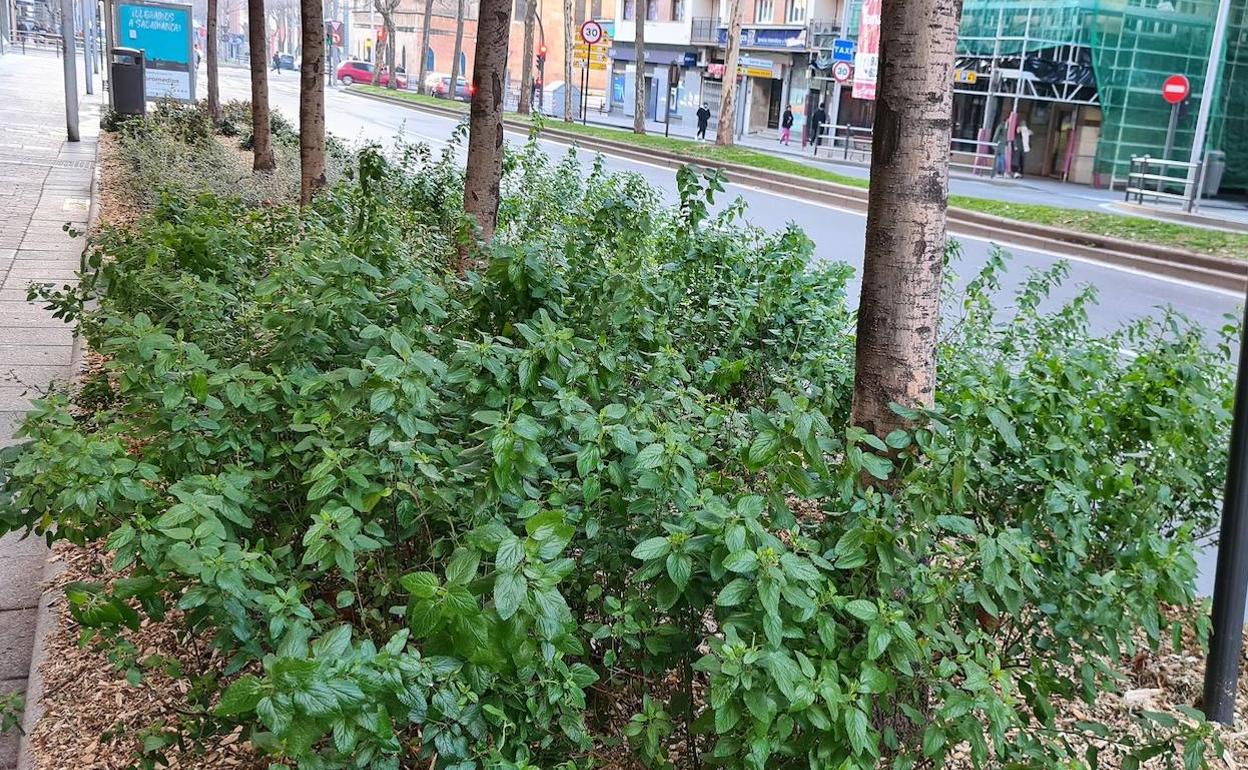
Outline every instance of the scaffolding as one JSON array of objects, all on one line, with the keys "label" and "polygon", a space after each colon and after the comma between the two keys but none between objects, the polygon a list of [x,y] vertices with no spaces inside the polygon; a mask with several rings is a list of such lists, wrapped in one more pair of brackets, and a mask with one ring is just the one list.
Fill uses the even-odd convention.
[{"label": "scaffolding", "polygon": [[[1161,98],[1161,84],[1171,74],[1183,74],[1190,80],[1192,94],[1180,110],[1172,157],[1186,160],[1191,148],[1218,0],[965,0],[960,34],[955,92],[994,99],[1001,97],[1099,107],[1102,116],[1094,161],[1094,175],[1101,184],[1120,185],[1126,182],[1132,156],[1164,155],[1171,107]],[[1227,165],[1222,188],[1248,190],[1248,0],[1232,0],[1224,62],[1215,93],[1207,149],[1225,151]],[[856,32],[860,0],[856,0],[848,29]]]}]

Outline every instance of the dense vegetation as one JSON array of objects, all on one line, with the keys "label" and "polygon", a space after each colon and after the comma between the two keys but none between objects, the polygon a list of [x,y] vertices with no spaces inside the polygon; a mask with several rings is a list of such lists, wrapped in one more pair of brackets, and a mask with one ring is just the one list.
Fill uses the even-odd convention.
[{"label": "dense vegetation", "polygon": [[[220,195],[217,182],[167,186],[141,223],[96,234],[80,286],[43,294],[108,362],[77,394],[54,393],[39,403],[3,464],[0,529],[29,529],[78,544],[106,540],[118,577],[68,589],[73,614],[138,682],[145,664],[123,632],[145,616],[179,623],[188,640],[220,651],[207,669],[179,671],[188,692],[181,722],[159,728],[193,743],[245,724],[253,744],[280,765],[310,768],[581,768],[619,763],[740,768],[942,766],[957,752],[979,765],[1077,766],[1099,760],[1089,736],[1128,767],[1157,754],[1200,766],[1210,731],[1161,715],[1127,735],[1090,723],[1058,728],[1056,709],[1115,686],[1112,670],[1139,642],[1166,643],[1162,606],[1192,603],[1196,539],[1211,527],[1218,499],[1230,395],[1226,347],[1210,351],[1201,332],[1169,315],[1095,338],[1085,324],[1090,294],[1045,311],[1062,266],[1005,290],[1013,309],[1002,321],[1001,255],[947,305],[937,409],[913,416],[920,428],[876,438],[846,424],[853,377],[853,314],[845,299],[846,265],[810,263],[812,243],[796,228],[770,233],[743,224],[738,205],[714,206],[719,180],[688,167],[679,171],[680,204],[669,208],[641,179],[549,160],[532,147],[508,157],[499,235],[474,273],[451,270],[474,245],[460,206],[461,174],[452,156],[408,146],[389,159],[370,147],[309,209]],[[183,141],[167,130],[127,129],[130,143]]]}]

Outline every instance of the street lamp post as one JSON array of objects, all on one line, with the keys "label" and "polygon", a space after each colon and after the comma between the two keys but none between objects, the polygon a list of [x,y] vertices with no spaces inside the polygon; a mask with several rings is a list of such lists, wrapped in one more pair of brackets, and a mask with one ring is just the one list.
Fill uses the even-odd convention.
[{"label": "street lamp post", "polygon": [[79,142],[79,125],[75,41],[74,8],[73,0],[61,0],[61,28],[66,116],[67,134],[68,142]]},{"label": "street lamp post", "polygon": [[1190,212],[1198,206],[1202,191],[1193,187],[1202,184],[1203,177],[1199,170],[1204,161],[1204,151],[1219,71],[1222,65],[1223,48],[1227,35],[1230,0],[1220,0],[1214,27],[1210,52],[1207,63],[1201,98],[1190,157],[1187,181],[1188,188],[1191,192],[1184,207]]}]

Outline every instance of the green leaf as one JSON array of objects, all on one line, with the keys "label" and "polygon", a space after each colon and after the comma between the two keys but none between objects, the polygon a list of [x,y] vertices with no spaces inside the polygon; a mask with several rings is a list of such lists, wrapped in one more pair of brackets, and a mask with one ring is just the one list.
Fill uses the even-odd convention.
[{"label": "green leaf", "polygon": [[667,556],[666,565],[667,572],[678,591],[683,591],[689,582],[692,572],[692,559],[689,555],[681,553],[672,553]]},{"label": "green leaf", "polygon": [[717,606],[728,607],[737,606],[752,593],[753,585],[751,581],[738,577],[729,582],[720,592],[716,600]]},{"label": "green leaf", "polygon": [[873,602],[863,599],[857,599],[851,601],[845,606],[845,610],[851,615],[858,619],[869,623],[877,618],[879,613],[877,605]]},{"label": "green leaf", "polygon": [[522,604],[527,591],[527,582],[523,576],[514,572],[507,572],[498,575],[494,587],[494,600],[496,612],[502,620],[508,620],[516,613]]},{"label": "green leaf", "polygon": [[976,533],[976,527],[974,522],[970,519],[962,516],[948,515],[938,515],[935,520],[938,526],[947,531],[962,535],[973,537]]},{"label": "green leaf", "polygon": [[761,432],[755,437],[750,446],[748,454],[748,462],[751,467],[757,468],[773,460],[777,454],[781,443],[780,437],[776,431],[768,429]]},{"label": "green leaf", "polygon": [[636,468],[644,470],[657,468],[661,465],[664,453],[664,445],[661,443],[653,443],[643,448],[636,456],[635,461]]},{"label": "green leaf", "polygon": [[667,537],[652,537],[638,544],[632,551],[632,556],[638,560],[647,561],[659,558],[667,554],[670,549],[670,544]]},{"label": "green leaf", "polygon": [[501,571],[512,571],[524,561],[525,553],[523,542],[513,534],[508,532],[505,538],[498,545],[495,558],[495,568]]},{"label": "green leaf", "polygon": [[480,552],[474,549],[466,548],[459,548],[453,554],[446,568],[446,579],[448,583],[465,585],[475,578],[481,557]]},{"label": "green leaf", "polygon": [[868,452],[863,452],[861,456],[863,468],[872,476],[877,479],[883,480],[887,479],[893,468],[893,463],[889,459],[872,454]]},{"label": "green leaf", "polygon": [[754,571],[757,565],[757,556],[755,552],[747,549],[743,549],[729,554],[724,560],[723,564],[724,568],[734,572],[744,573]]},{"label": "green leaf", "polygon": [[1009,448],[1013,450],[1021,449],[1021,443],[1016,434],[1015,429],[1009,418],[1005,414],[995,407],[987,407],[986,413],[991,423]]},{"label": "green leaf", "polygon": [[786,552],[780,557],[781,565],[786,575],[792,579],[807,582],[818,582],[821,576],[817,569],[807,560],[790,552]]},{"label": "green leaf", "polygon": [[214,712],[219,717],[232,717],[247,714],[253,711],[263,696],[264,685],[262,680],[255,676],[249,675],[239,678],[225,690]]},{"label": "green leaf", "polygon": [[400,578],[400,585],[411,595],[417,598],[428,599],[436,595],[439,584],[438,577],[430,572],[423,571],[406,574]]},{"label": "green leaf", "polygon": [[844,722],[849,739],[855,754],[875,756],[874,742],[869,739],[868,732],[868,719],[865,713],[857,708],[851,707],[844,710]]}]

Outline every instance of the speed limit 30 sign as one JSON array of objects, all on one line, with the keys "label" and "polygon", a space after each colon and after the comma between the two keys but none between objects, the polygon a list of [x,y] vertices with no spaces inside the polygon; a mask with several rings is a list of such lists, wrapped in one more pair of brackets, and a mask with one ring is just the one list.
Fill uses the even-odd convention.
[{"label": "speed limit 30 sign", "polygon": [[592,46],[598,44],[603,39],[604,33],[603,27],[596,21],[590,20],[583,23],[580,29],[580,37],[587,45]]}]

